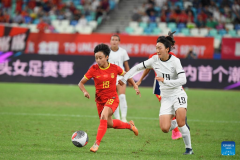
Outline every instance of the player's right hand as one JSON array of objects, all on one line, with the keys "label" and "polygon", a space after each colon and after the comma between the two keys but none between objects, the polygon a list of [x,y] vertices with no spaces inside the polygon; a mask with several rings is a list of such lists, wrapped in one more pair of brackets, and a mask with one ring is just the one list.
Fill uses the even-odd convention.
[{"label": "player's right hand", "polygon": [[89,99],[90,97],[90,96],[88,92],[84,92],[84,96]]},{"label": "player's right hand", "polygon": [[137,83],[136,81],[136,85],[139,86],[140,86],[141,82],[140,79]]}]

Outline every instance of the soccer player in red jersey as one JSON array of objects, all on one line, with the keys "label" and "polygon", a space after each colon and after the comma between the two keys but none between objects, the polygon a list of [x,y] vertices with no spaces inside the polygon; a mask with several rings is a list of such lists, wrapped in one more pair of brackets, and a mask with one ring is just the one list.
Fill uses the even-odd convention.
[{"label": "soccer player in red jersey", "polygon": [[[138,130],[135,125],[133,121],[129,121],[128,123],[123,122],[117,119],[112,119],[112,115],[118,106],[119,100],[116,88],[116,83],[117,75],[126,75],[123,69],[116,65],[108,62],[109,54],[111,49],[105,44],[99,44],[94,48],[95,57],[97,64],[93,65],[87,72],[81,80],[78,85],[80,89],[84,94],[85,97],[89,99],[90,95],[85,88],[84,85],[89,79],[93,78],[95,85],[96,90],[95,99],[97,107],[100,120],[100,125],[99,125],[95,143],[90,149],[90,151],[95,152],[98,150],[101,141],[103,137],[106,132],[107,128],[122,129],[129,129],[134,132],[137,137],[138,133]],[[138,87],[132,79],[129,79],[129,82],[132,83],[137,95],[140,95],[140,90],[139,92]]]},{"label": "soccer player in red jersey", "polygon": [[[161,99],[161,95],[160,94],[161,92],[159,88],[159,84],[157,80],[155,80],[154,83],[154,93],[158,99],[160,103]],[[182,135],[177,126],[176,128],[172,130],[172,138],[173,140],[182,138]],[[138,82],[136,84],[139,86],[140,85],[142,81],[145,77],[150,71],[152,69],[145,69],[142,76]],[[149,57],[149,59],[153,57],[155,55],[157,55],[157,53],[153,53],[155,54],[151,54]],[[176,56],[173,52],[169,52],[169,54],[170,54],[176,57]],[[171,33],[170,31],[168,35],[173,34],[176,32]],[[177,118],[175,117],[174,116],[172,120],[174,120]],[[155,78],[157,76],[156,72],[155,74]]]}]

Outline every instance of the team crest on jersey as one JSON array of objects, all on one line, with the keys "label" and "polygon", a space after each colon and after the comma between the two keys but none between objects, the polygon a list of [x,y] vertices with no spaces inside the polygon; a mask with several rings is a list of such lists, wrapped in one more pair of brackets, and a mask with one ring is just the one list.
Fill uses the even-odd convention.
[{"label": "team crest on jersey", "polygon": [[171,67],[171,72],[175,73],[173,72],[175,71],[174,67]]},{"label": "team crest on jersey", "polygon": [[111,78],[114,78],[114,73],[111,73]]}]

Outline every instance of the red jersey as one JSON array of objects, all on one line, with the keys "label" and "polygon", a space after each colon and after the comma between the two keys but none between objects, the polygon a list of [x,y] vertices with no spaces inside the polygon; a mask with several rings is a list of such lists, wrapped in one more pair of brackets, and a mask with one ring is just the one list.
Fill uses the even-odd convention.
[{"label": "red jersey", "polygon": [[102,68],[98,66],[98,64],[93,65],[87,72],[84,76],[87,80],[93,78],[95,84],[96,92],[95,97],[95,101],[98,103],[106,103],[108,99],[118,99],[118,93],[117,95],[116,85],[117,75],[122,75],[124,72],[124,70],[118,66],[114,64],[109,63],[109,66],[106,68]]},{"label": "red jersey", "polygon": [[[151,54],[149,57],[149,59],[153,57],[155,55],[157,55],[157,53],[153,53],[155,54]],[[169,54],[173,55],[173,56],[177,57],[173,52],[169,52]],[[155,78],[157,76],[156,72],[155,74]]]}]

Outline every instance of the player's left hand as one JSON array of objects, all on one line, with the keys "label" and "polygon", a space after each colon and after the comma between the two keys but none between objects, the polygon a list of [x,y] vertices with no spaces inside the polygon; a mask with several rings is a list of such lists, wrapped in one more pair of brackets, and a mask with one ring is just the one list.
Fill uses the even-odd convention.
[{"label": "player's left hand", "polygon": [[141,98],[141,95],[140,90],[139,90],[137,85],[135,85],[134,88],[136,92],[136,95],[139,95]]},{"label": "player's left hand", "polygon": [[162,77],[155,77],[155,79],[159,81],[164,82],[164,78]]}]

